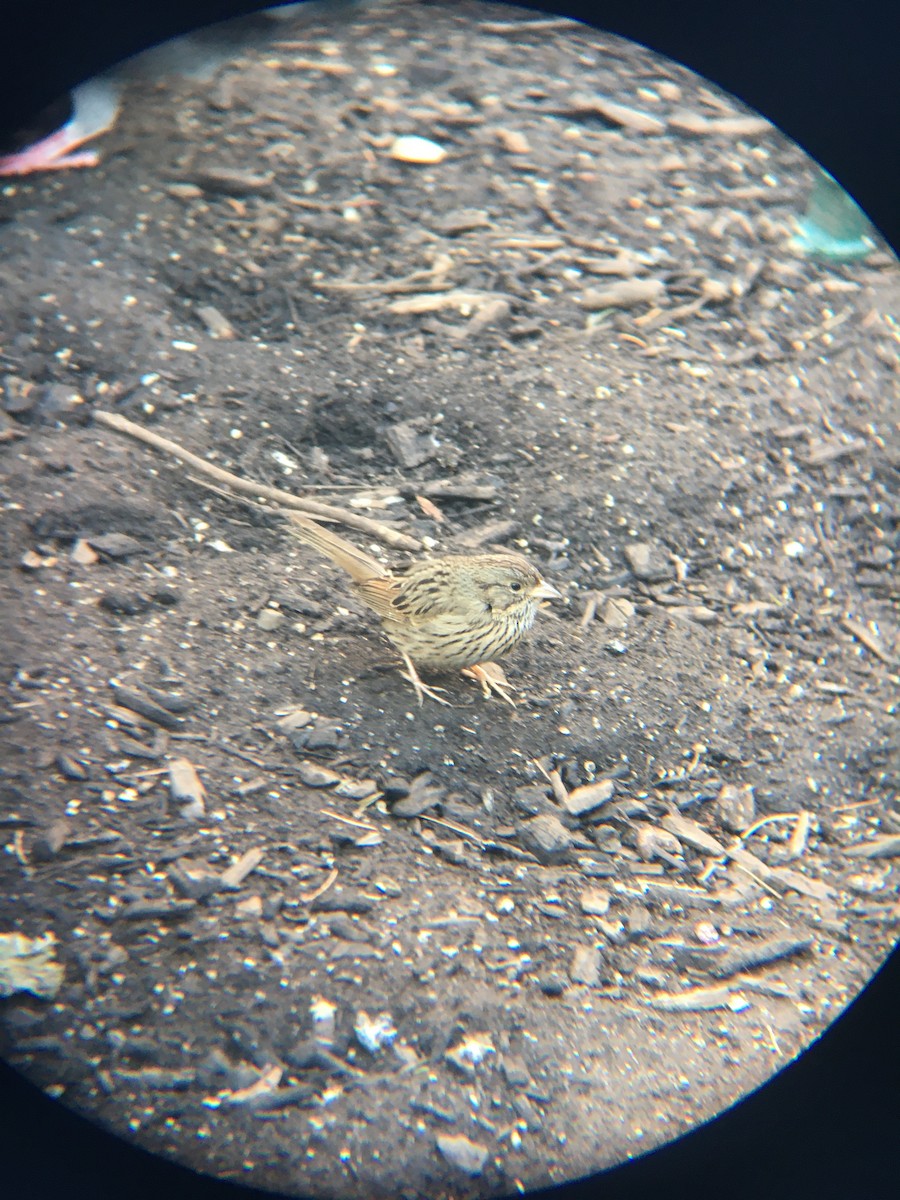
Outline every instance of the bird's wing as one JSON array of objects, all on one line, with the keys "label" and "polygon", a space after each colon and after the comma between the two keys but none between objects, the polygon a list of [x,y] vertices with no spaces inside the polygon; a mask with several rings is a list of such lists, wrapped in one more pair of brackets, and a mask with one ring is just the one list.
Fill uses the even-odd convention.
[{"label": "bird's wing", "polygon": [[355,591],[360,598],[383,620],[394,623],[407,623],[408,616],[398,604],[398,581],[392,577],[381,577],[356,582]]}]

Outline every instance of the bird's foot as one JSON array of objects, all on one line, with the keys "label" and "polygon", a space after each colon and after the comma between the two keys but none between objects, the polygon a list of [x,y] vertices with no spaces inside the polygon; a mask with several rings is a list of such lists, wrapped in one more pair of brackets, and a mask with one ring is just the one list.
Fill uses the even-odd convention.
[{"label": "bird's foot", "polygon": [[480,684],[484,697],[489,698],[494,692],[511,706],[516,707],[517,703],[510,693],[511,687],[502,669],[498,664],[491,662],[477,664],[462,669],[461,674],[467,677],[474,679]]},{"label": "bird's foot", "polygon": [[67,122],[53,132],[16,153],[0,156],[0,176],[23,176],[42,171],[95,167],[101,159],[96,151],[78,149],[86,142],[110,129],[115,123],[119,109],[122,87],[121,83],[108,77],[94,78],[75,88],[71,93],[72,115]]},{"label": "bird's foot", "polygon": [[0,156],[0,177],[23,176],[42,171],[95,167],[99,161],[99,155],[93,150],[76,151],[85,139],[81,137],[74,138],[66,126],[17,153]]},{"label": "bird's foot", "polygon": [[424,698],[426,695],[441,705],[452,707],[449,701],[437,694],[445,689],[431,688],[422,681],[410,657],[405,652],[401,652],[407,671],[400,674],[410,682],[414,689],[417,697],[419,707],[422,707]]}]

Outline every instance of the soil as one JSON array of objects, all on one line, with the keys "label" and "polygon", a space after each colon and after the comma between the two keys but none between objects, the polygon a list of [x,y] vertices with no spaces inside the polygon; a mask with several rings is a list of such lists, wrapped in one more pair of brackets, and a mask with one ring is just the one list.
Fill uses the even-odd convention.
[{"label": "soil", "polygon": [[[900,275],[887,251],[844,265],[805,258],[790,241],[815,179],[814,165],[780,134],[684,69],[614,37],[493,7],[390,4],[289,24],[206,79],[134,83],[97,168],[9,180],[2,189],[4,602],[3,931],[54,936],[62,983],[1,1001],[2,1055],[56,1098],[138,1144],[207,1173],[284,1192],[329,1197],[490,1195],[562,1182],[641,1154],[708,1119],[770,1077],[824,1031],[887,957],[897,928],[896,581]],[[525,553],[561,592],[505,667],[517,704],[484,698],[472,680],[427,675],[451,703],[417,705],[393,651],[338,569],[290,537],[275,506],[230,493],[175,457],[100,422],[112,411],[241,477],[338,505],[446,553],[502,546]],[[431,138],[447,155],[435,164],[393,158],[395,136]],[[395,564],[406,558],[355,527],[341,533]]]}]

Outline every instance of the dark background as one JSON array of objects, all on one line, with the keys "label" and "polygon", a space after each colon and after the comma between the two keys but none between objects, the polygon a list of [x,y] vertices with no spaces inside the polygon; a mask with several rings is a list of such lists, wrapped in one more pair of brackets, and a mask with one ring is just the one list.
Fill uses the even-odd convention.
[{"label": "dark background", "polygon": [[[619,0],[536,4],[525,0],[524,7],[553,11],[587,21],[637,41],[683,63],[725,88],[768,117],[832,172],[856,198],[895,247],[900,233],[900,109],[897,60],[900,43],[900,6],[893,0]],[[206,23],[265,7],[243,0],[5,0],[1,29],[5,48],[0,73],[0,135],[9,132],[70,87],[128,55]]]},{"label": "dark background", "polygon": [[[595,0],[591,3],[524,5],[576,17],[639,42],[693,68],[765,115],[828,168],[860,203],[894,247],[900,245],[900,5],[894,0],[753,0]],[[759,1092],[691,1136],[601,1178],[559,1191],[558,1196],[601,1195],[607,1200],[675,1200],[719,1193],[735,1200],[888,1200],[900,1194],[900,1102],[900,956],[898,952],[839,1022],[808,1052]],[[0,76],[0,135],[11,133],[72,86],[130,54],[215,20],[252,11],[263,5],[228,0],[8,0],[1,24],[5,49]],[[251,1196],[250,1190],[205,1179],[134,1149],[59,1107],[0,1063],[0,1187],[7,1196],[77,1200],[223,1200]]]}]

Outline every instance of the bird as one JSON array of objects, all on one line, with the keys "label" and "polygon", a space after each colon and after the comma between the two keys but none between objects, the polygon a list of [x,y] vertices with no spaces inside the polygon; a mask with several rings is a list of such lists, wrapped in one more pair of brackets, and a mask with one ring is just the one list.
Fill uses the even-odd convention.
[{"label": "bird", "polygon": [[399,652],[421,708],[425,695],[444,705],[449,702],[421,681],[415,664],[440,671],[459,670],[478,681],[486,698],[493,692],[514,706],[504,675],[495,662],[522,641],[533,624],[540,602],[560,597],[559,591],[545,580],[528,560],[515,552],[504,552],[426,558],[392,569],[317,522],[297,514],[288,514],[288,531],[342,568],[350,576],[355,594],[380,617],[383,631]]}]

